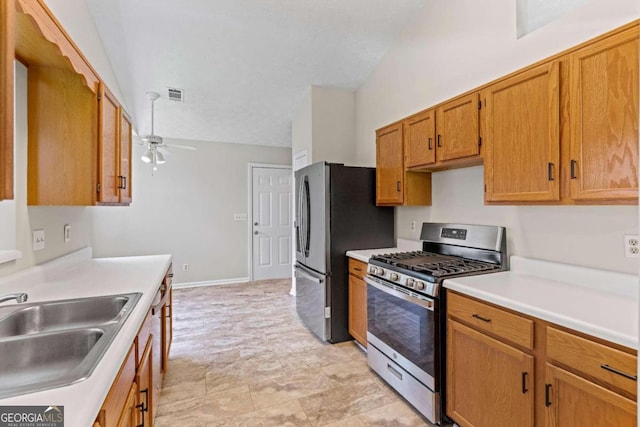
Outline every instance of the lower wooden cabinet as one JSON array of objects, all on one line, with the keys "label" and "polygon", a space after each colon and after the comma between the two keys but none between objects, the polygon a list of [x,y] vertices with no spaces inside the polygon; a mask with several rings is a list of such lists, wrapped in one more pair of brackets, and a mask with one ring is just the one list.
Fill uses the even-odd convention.
[{"label": "lower wooden cabinet", "polygon": [[[624,427],[637,425],[637,351],[581,334],[536,318],[532,318],[449,291],[447,314],[447,343],[446,414],[462,427],[530,426],[543,427]],[[526,321],[532,322],[532,327],[527,327]],[[510,331],[504,330],[511,325]]]},{"label": "lower wooden cabinet", "polygon": [[621,427],[635,427],[637,423],[637,405],[635,401],[624,397],[614,392],[596,384],[586,379],[547,363],[545,386],[545,405],[547,409],[545,426],[549,427],[576,426]]},{"label": "lower wooden cabinet", "polygon": [[360,345],[367,347],[367,289],[364,280],[364,276],[366,273],[367,264],[349,257],[349,332]]},{"label": "lower wooden cabinet", "polygon": [[133,344],[121,367],[119,372],[114,381],[99,413],[96,422],[102,427],[113,427],[120,426],[122,418],[127,416],[130,412],[129,393],[130,390],[135,381],[135,376],[136,370],[134,345]]},{"label": "lower wooden cabinet", "polygon": [[142,356],[136,376],[136,380],[139,388],[138,399],[138,404],[141,421],[143,426],[152,426],[154,410],[153,400],[158,397],[154,394],[153,359],[153,335],[151,335],[142,354]]},{"label": "lower wooden cabinet", "polygon": [[137,407],[138,403],[138,384],[135,382],[133,382],[129,390],[125,403],[124,408],[119,421],[117,425],[119,427],[135,427],[139,426],[139,412]]},{"label": "lower wooden cabinet", "polygon": [[534,395],[533,391],[534,363],[533,357],[513,347],[488,336],[456,321],[449,321],[448,326],[447,391],[447,413],[462,427],[474,426],[479,427],[510,427],[514,426],[525,427],[534,425]]}]

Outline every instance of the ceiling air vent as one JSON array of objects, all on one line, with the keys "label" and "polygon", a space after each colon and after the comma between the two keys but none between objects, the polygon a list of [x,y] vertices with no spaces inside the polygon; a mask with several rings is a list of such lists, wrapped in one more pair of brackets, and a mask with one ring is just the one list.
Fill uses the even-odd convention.
[{"label": "ceiling air vent", "polygon": [[172,101],[183,102],[184,102],[184,91],[183,89],[173,88],[168,88],[168,99]]}]

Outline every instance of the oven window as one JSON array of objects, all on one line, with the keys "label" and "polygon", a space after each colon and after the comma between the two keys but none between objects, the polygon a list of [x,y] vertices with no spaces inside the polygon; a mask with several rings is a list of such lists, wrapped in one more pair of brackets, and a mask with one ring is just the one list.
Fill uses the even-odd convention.
[{"label": "oven window", "polygon": [[368,331],[423,370],[432,377],[434,377],[435,327],[435,316],[433,311],[386,293],[372,286],[367,286],[367,301]]}]

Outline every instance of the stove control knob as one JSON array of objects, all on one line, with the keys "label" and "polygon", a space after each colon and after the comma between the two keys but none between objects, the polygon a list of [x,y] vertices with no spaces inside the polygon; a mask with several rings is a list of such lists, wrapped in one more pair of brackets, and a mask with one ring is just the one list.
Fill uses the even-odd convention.
[{"label": "stove control knob", "polygon": [[371,274],[375,274],[376,270],[376,267],[372,266],[369,266],[368,271]]},{"label": "stove control knob", "polygon": [[424,282],[420,281],[416,281],[415,286],[416,289],[419,290],[423,290],[425,289],[425,285]]},{"label": "stove control knob", "polygon": [[378,267],[376,269],[376,274],[380,276],[384,276],[385,272],[386,271],[382,268]]},{"label": "stove control knob", "polygon": [[408,278],[406,282],[406,285],[411,288],[414,288],[415,280],[412,278]]},{"label": "stove control knob", "polygon": [[390,276],[390,280],[395,281],[397,281],[399,279],[399,275],[396,273],[391,273]]}]

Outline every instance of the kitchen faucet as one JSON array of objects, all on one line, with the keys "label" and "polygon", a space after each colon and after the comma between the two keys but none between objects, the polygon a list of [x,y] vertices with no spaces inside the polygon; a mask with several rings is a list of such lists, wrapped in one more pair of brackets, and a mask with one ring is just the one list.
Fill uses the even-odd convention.
[{"label": "kitchen faucet", "polygon": [[0,296],[0,303],[13,299],[15,299],[17,303],[21,303],[26,302],[28,298],[28,294],[26,293],[11,293],[13,294],[9,294],[2,296]]}]

